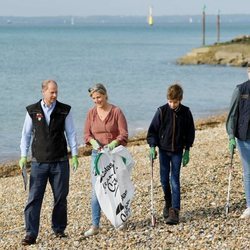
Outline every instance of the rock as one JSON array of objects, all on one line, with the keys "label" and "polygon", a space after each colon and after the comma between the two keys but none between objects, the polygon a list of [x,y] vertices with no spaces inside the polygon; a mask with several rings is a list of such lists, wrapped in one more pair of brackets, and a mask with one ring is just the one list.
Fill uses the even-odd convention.
[{"label": "rock", "polygon": [[221,65],[225,65],[242,67],[246,67],[250,59],[250,36],[241,36],[233,39],[229,42],[219,43],[212,45],[194,49],[182,57],[177,59],[177,63],[181,65],[186,64],[204,64]]},{"label": "rock", "polygon": [[233,65],[240,62],[237,61],[241,61],[243,60],[243,56],[242,53],[236,52],[229,52],[221,51],[217,51],[214,56],[216,61],[218,61],[219,64],[228,64]]}]

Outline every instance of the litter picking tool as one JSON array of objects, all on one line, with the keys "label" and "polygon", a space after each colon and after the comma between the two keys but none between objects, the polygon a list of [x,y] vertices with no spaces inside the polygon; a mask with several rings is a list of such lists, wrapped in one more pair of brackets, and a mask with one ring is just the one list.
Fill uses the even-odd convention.
[{"label": "litter picking tool", "polygon": [[231,182],[232,178],[233,164],[233,160],[234,150],[231,155],[231,160],[229,170],[228,184],[227,199],[226,205],[225,208],[226,216],[227,216],[229,212],[230,202],[230,198]]},{"label": "litter picking tool", "polygon": [[24,186],[25,192],[27,188],[28,176],[27,178],[27,173],[26,164],[22,169],[22,176],[23,178]]},{"label": "litter picking tool", "polygon": [[151,223],[152,227],[155,227],[156,223],[155,211],[154,206],[154,193],[153,195],[154,191],[153,193],[154,189],[153,191],[154,186],[153,179],[153,165],[154,161],[152,157],[150,157],[151,169]]}]

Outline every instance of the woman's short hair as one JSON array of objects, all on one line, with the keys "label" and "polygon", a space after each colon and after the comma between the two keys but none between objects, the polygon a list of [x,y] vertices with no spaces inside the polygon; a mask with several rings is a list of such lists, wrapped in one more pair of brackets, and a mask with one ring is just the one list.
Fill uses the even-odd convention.
[{"label": "woman's short hair", "polygon": [[97,92],[104,95],[107,95],[107,91],[105,87],[102,83],[99,83],[95,84],[92,88],[91,86],[88,90],[90,96],[92,97],[93,93]]}]

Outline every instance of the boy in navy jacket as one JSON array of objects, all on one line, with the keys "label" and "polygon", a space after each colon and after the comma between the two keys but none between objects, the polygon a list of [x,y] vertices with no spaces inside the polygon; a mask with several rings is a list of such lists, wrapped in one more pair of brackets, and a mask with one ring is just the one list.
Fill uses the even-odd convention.
[{"label": "boy in navy jacket", "polygon": [[167,91],[167,104],[164,105],[158,108],[149,127],[147,137],[147,141],[150,147],[150,156],[152,160],[156,159],[156,145],[159,149],[160,173],[160,180],[164,194],[165,204],[163,211],[163,215],[167,224],[179,224],[180,196],[180,176],[181,162],[185,167],[189,161],[189,151],[194,141],[195,135],[195,129],[192,114],[189,108],[181,104],[183,96],[183,88],[178,84],[172,84]]}]

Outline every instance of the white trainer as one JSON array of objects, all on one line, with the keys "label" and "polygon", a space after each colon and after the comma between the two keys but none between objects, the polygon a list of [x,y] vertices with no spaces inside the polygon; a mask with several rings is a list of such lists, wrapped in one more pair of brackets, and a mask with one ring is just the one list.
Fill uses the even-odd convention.
[{"label": "white trainer", "polygon": [[250,219],[250,207],[248,207],[243,213],[240,217],[242,219]]},{"label": "white trainer", "polygon": [[84,233],[84,236],[87,237],[93,236],[98,234],[99,232],[99,228],[97,227],[92,226],[89,230]]},{"label": "white trainer", "polygon": [[116,229],[116,230],[121,231],[125,231],[127,228],[127,223],[126,222],[124,223],[117,228]]}]

